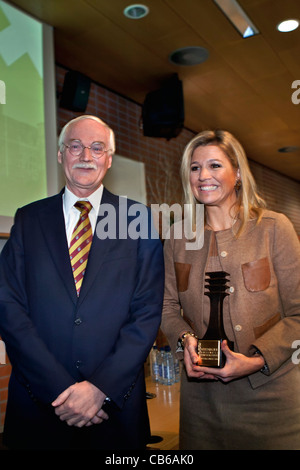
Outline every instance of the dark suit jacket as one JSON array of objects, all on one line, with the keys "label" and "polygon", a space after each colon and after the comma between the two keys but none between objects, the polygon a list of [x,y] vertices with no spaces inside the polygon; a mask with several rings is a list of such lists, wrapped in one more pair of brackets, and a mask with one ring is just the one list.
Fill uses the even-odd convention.
[{"label": "dark suit jacket", "polygon": [[[114,213],[117,224],[115,239],[100,240],[95,231],[88,263],[80,295],[77,299],[69,258],[62,205],[62,194],[33,203],[17,211],[11,235],[1,254],[0,275],[0,333],[5,342],[13,370],[11,380],[4,433],[7,444],[11,446],[30,446],[34,438],[37,447],[57,447],[68,448],[70,440],[78,433],[80,441],[87,433],[89,440],[98,441],[93,445],[105,448],[138,448],[144,445],[148,429],[143,366],[157,333],[160,324],[163,289],[163,266],[162,247],[159,239],[119,237],[119,212],[128,226],[139,219],[139,214],[127,218],[126,205],[134,208],[132,201],[124,199],[121,212],[119,198],[104,189],[101,205],[108,204],[111,211],[102,215],[102,227],[113,223]],[[88,379],[114,401],[109,410],[110,419],[106,422],[79,430],[68,426],[55,416],[51,403],[60,393],[72,384]],[[141,224],[150,222],[148,211]]]}]

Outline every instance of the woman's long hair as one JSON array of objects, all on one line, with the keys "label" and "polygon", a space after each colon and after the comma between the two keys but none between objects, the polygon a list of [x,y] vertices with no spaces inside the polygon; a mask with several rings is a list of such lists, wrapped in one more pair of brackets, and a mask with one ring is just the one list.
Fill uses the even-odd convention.
[{"label": "woman's long hair", "polygon": [[257,224],[261,219],[263,210],[266,206],[265,201],[258,195],[256,183],[250,170],[245,152],[243,148],[236,138],[228,132],[223,130],[207,130],[200,133],[193,138],[186,147],[183,154],[181,168],[181,175],[184,193],[184,203],[190,205],[193,214],[195,214],[195,206],[198,202],[193,194],[190,183],[191,159],[196,147],[212,145],[217,146],[225,153],[235,170],[239,169],[240,173],[240,184],[236,187],[237,201],[233,208],[235,212],[233,217],[238,217],[241,223],[236,225],[240,226],[235,236],[239,237],[243,231],[249,219],[257,219]]}]

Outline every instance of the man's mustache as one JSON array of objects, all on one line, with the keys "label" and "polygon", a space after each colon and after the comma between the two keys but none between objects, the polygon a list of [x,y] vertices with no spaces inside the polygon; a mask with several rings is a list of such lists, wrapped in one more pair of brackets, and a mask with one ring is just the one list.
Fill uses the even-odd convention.
[{"label": "man's mustache", "polygon": [[97,168],[96,164],[92,163],[77,163],[73,165],[72,169],[80,168],[85,169],[92,169],[96,170]]}]

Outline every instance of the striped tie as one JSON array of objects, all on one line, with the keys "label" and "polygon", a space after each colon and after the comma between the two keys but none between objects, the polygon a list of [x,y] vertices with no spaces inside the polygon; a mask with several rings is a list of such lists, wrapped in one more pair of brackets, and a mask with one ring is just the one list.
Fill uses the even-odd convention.
[{"label": "striped tie", "polygon": [[88,214],[92,207],[92,205],[87,201],[78,201],[74,206],[81,212],[80,217],[76,225],[72,234],[69,251],[71,263],[77,294],[78,297],[79,295],[85,271],[87,265],[88,257],[92,241],[92,230]]}]

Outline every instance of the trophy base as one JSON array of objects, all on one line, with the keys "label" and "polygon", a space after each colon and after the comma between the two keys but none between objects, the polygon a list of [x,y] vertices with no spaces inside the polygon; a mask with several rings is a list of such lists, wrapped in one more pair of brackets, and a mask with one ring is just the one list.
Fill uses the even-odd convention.
[{"label": "trophy base", "polygon": [[209,340],[200,339],[198,342],[198,354],[201,358],[201,362],[199,365],[203,366],[220,368],[224,367],[226,358],[221,349],[222,340]]}]

